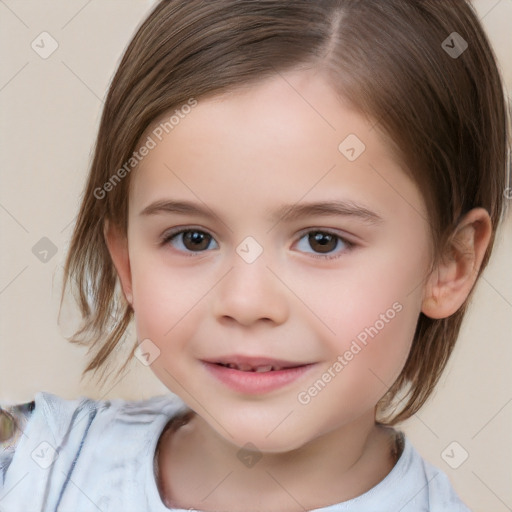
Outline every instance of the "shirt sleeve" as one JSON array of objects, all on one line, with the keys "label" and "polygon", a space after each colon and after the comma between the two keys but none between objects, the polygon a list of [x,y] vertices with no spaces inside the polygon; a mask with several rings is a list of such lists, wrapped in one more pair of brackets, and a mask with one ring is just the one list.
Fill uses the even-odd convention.
[{"label": "shirt sleeve", "polygon": [[22,435],[30,419],[35,408],[35,401],[15,405],[4,408],[0,407],[0,488],[4,487],[5,476],[14,455],[18,442]]}]

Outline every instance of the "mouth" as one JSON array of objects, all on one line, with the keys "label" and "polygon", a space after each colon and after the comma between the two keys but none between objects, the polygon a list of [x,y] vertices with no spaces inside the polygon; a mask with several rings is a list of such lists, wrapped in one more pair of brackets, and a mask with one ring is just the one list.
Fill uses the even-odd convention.
[{"label": "mouth", "polygon": [[294,366],[290,366],[286,367],[275,365],[264,365],[260,366],[244,365],[239,365],[232,363],[225,364],[223,363],[217,363],[218,365],[223,367],[245,372],[249,372],[264,373],[274,371],[278,371],[291,368],[297,367],[302,365]]},{"label": "mouth", "polygon": [[239,356],[228,356],[217,360],[206,360],[205,362],[240,371],[247,372],[265,373],[267,372],[285,370],[305,366],[310,363],[291,362],[289,361],[265,358],[258,358]]},{"label": "mouth", "polygon": [[225,385],[240,393],[247,394],[259,394],[269,392],[289,384],[302,377],[314,367],[316,363],[296,362],[266,358],[260,358],[236,356],[229,356],[216,359],[202,361],[205,366],[214,377]]}]

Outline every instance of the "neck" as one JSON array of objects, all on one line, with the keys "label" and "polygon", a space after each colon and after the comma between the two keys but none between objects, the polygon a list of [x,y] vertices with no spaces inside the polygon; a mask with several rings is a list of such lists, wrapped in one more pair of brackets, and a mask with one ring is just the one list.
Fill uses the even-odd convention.
[{"label": "neck", "polygon": [[[247,511],[250,503],[252,510],[279,511],[297,510],[298,505],[304,509],[312,509],[346,501],[362,494],[372,488],[388,474],[395,462],[391,455],[393,449],[394,431],[375,424],[373,412],[350,424],[325,433],[294,450],[282,453],[252,452],[234,445],[222,437],[199,416],[195,415],[188,423],[174,432],[170,429],[162,438],[158,460],[160,468],[159,480],[162,496],[167,506],[212,511],[221,509],[230,512]],[[313,496],[310,489],[316,489]]]}]

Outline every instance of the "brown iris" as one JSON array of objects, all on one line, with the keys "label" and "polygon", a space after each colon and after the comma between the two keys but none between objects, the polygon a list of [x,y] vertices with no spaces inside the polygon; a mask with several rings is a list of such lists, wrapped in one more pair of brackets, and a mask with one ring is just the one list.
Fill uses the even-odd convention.
[{"label": "brown iris", "polygon": [[316,252],[323,253],[327,253],[332,251],[336,248],[338,239],[337,237],[328,233],[320,232],[313,232],[309,234],[308,239],[311,246]]}]

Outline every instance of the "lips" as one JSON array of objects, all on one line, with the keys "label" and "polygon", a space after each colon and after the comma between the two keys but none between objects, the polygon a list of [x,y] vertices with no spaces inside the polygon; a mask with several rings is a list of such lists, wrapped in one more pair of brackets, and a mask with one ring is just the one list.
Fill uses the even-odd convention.
[{"label": "lips", "polygon": [[251,357],[235,355],[201,361],[205,369],[215,380],[238,394],[247,395],[261,395],[272,392],[290,385],[295,382],[305,379],[307,375],[312,373],[317,365],[313,363],[305,363],[258,357]]}]

